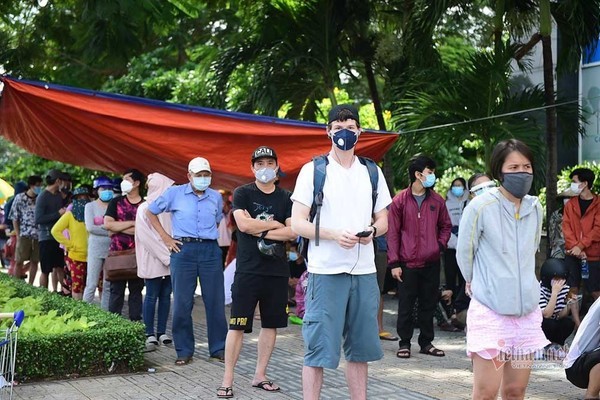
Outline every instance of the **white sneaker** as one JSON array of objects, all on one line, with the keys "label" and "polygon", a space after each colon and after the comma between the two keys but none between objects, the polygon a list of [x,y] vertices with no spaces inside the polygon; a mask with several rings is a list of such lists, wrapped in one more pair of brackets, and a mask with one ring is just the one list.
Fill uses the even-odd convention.
[{"label": "white sneaker", "polygon": [[149,352],[154,351],[158,348],[158,341],[154,335],[150,335],[152,336],[148,336],[145,343],[145,352]]},{"label": "white sneaker", "polygon": [[163,346],[171,344],[173,342],[171,338],[167,335],[165,334],[161,334],[158,340],[160,343]]}]

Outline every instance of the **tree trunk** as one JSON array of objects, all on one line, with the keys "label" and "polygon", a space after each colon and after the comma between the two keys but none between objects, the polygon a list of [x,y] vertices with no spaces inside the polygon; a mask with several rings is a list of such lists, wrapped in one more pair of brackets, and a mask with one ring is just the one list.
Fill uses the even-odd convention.
[{"label": "tree trunk", "polygon": [[[371,60],[365,59],[364,62],[368,85],[376,116],[378,122],[379,130],[386,131],[386,126],[383,114],[383,111],[374,73]],[[394,177],[392,165],[392,154],[389,150],[384,156],[383,163],[383,173],[390,191],[393,192],[393,177]]]},{"label": "tree trunk", "polygon": [[502,37],[504,29],[504,21],[503,21],[505,10],[505,0],[497,0],[495,6],[495,15],[493,20],[494,28],[493,34],[494,46],[494,50],[495,54],[499,54],[499,53],[502,48]]},{"label": "tree trunk", "polygon": [[546,153],[547,157],[546,174],[546,217],[547,227],[550,218],[556,207],[557,183],[557,117],[555,105],[554,74],[554,69],[552,57],[552,50],[551,33],[552,27],[550,9],[550,0],[542,0],[540,3],[540,32],[542,36],[543,62],[544,88],[545,105],[549,107],[546,110],[546,137],[547,149]]}]

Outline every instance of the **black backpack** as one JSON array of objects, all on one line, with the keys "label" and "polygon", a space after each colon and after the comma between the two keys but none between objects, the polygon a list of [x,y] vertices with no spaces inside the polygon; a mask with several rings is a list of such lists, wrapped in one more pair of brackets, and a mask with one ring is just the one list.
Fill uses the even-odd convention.
[{"label": "black backpack", "polygon": [[[315,223],[315,245],[319,246],[320,213],[323,202],[323,192],[326,176],[326,168],[328,164],[327,154],[313,157],[314,168],[313,185],[313,202],[310,210],[309,221]],[[368,172],[372,188],[372,206],[374,210],[378,194],[377,190],[379,175],[377,165],[373,160],[361,156],[357,156],[360,163],[367,167]],[[308,248],[308,238],[301,238],[299,246],[299,251],[306,259]]]}]

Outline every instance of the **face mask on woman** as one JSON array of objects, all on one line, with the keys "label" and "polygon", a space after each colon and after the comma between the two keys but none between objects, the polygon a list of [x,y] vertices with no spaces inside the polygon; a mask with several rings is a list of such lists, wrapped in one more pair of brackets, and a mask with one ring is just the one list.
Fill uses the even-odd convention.
[{"label": "face mask on woman", "polygon": [[103,202],[109,202],[114,196],[114,192],[111,190],[104,190],[99,192],[99,199]]},{"label": "face mask on woman", "polygon": [[502,186],[510,193],[517,198],[523,198],[530,190],[532,185],[533,179],[533,174],[525,172],[515,172],[511,173],[503,173],[503,177]]},{"label": "face mask on woman", "polygon": [[464,193],[464,188],[461,186],[453,186],[451,189],[452,194],[456,197],[462,197]]}]

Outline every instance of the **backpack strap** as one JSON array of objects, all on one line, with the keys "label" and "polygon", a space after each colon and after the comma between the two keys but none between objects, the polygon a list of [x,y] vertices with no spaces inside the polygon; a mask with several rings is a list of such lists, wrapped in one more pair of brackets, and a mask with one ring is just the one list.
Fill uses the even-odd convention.
[{"label": "backpack strap", "polygon": [[372,213],[374,213],[375,206],[378,195],[377,187],[378,189],[378,182],[379,176],[377,164],[371,159],[366,157],[358,156],[360,162],[367,167],[372,188]]},{"label": "backpack strap", "polygon": [[323,192],[326,176],[326,168],[328,164],[327,154],[313,157],[314,170],[313,183],[313,203],[310,212],[310,221],[315,223],[315,245],[318,246],[319,244],[320,217],[320,213],[323,202]]}]

